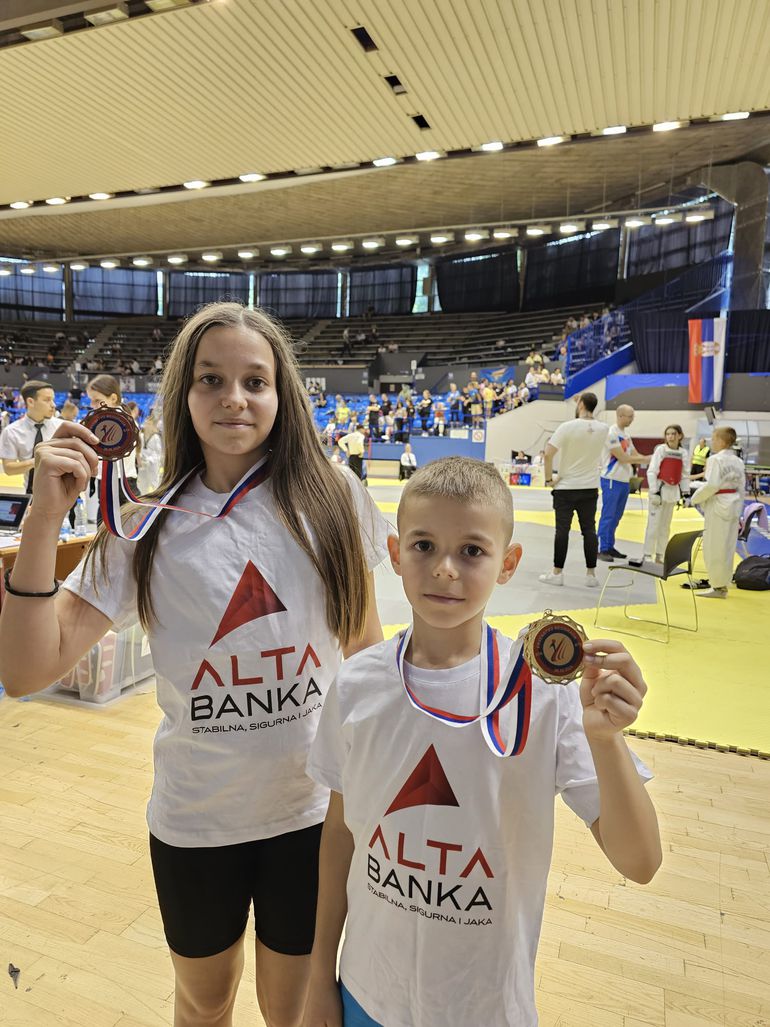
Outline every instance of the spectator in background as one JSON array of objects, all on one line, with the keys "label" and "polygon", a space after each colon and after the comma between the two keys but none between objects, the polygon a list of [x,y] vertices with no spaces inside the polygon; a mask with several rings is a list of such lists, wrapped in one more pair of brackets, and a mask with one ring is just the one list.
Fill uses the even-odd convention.
[{"label": "spectator in background", "polygon": [[157,343],[161,343],[163,340],[163,335],[160,327],[156,326],[152,329],[151,338],[153,342]]},{"label": "spectator in background", "polygon": [[494,388],[489,382],[485,382],[482,391],[482,397],[484,409],[484,415],[486,420],[490,420],[493,415],[494,404],[496,399],[496,393]]},{"label": "spectator in background", "polygon": [[706,462],[710,454],[710,449],[704,436],[703,437],[698,440],[694,447],[691,459],[690,480],[699,481],[705,479],[705,472]]},{"label": "spectator in background", "polygon": [[0,436],[0,457],[5,475],[24,475],[25,491],[31,493],[34,474],[34,450],[42,442],[50,440],[61,423],[61,419],[55,416],[55,397],[53,388],[46,381],[30,380],[23,385],[19,395],[25,410],[25,415],[7,426]]},{"label": "spectator in background", "polygon": [[340,450],[339,446],[335,445],[331,456],[330,461],[337,464],[343,464],[344,462],[341,456]]},{"label": "spectator in background", "polygon": [[443,402],[439,401],[435,403],[434,415],[433,434],[440,437],[444,437],[447,428],[445,416],[445,410]]},{"label": "spectator in background", "polygon": [[335,418],[337,425],[341,428],[347,427],[351,419],[351,412],[346,401],[340,394],[335,396]]},{"label": "spectator in background", "polygon": [[449,411],[449,418],[450,424],[458,423],[462,423],[462,398],[455,382],[451,382],[449,386],[449,390],[446,396],[446,401]]},{"label": "spectator in background", "polygon": [[428,425],[433,409],[433,402],[431,394],[429,390],[425,388],[417,405],[417,413],[421,423],[422,435],[427,437],[428,431]]},{"label": "spectator in background", "polygon": [[139,495],[144,496],[156,491],[160,483],[163,458],[163,446],[157,422],[149,415],[144,422],[140,433],[141,441],[141,449],[138,459],[137,487]]},{"label": "spectator in background", "polygon": [[395,353],[399,352],[399,347],[397,342],[392,341],[387,344],[387,352],[391,353]]},{"label": "spectator in background", "polygon": [[376,344],[378,341],[378,329],[376,324],[373,324],[370,329],[369,335],[371,343]]},{"label": "spectator in background", "polygon": [[564,377],[562,373],[561,368],[557,367],[550,375],[550,384],[556,386],[564,386]]},{"label": "spectator in background", "polygon": [[535,364],[536,350],[534,346],[530,351],[525,360],[525,362],[530,368]]},{"label": "spectator in background", "polygon": [[463,424],[468,427],[470,427],[472,420],[472,398],[470,386],[464,386],[462,392],[462,406]]},{"label": "spectator in background", "polygon": [[400,395],[396,403],[393,414],[393,438],[395,442],[401,442],[406,441],[407,436],[404,431],[404,426],[406,419],[406,407]]},{"label": "spectator in background", "polygon": [[79,406],[68,398],[63,404],[60,411],[60,416],[62,420],[71,421],[78,421]]},{"label": "spectator in background", "polygon": [[361,481],[364,478],[363,467],[363,458],[365,442],[365,437],[362,431],[355,425],[350,432],[338,440],[339,448],[348,456],[348,465],[351,470]]},{"label": "spectator in background", "polygon": [[380,398],[380,408],[383,416],[386,416],[392,412],[392,403],[389,394],[382,392]]},{"label": "spectator in background", "polygon": [[141,367],[139,363],[137,358],[134,358],[131,363],[131,370],[134,375],[138,375],[141,371]]},{"label": "spectator in background", "polygon": [[159,355],[154,360],[153,367],[154,373],[158,374],[162,373],[163,367],[162,359]]},{"label": "spectator in background", "polygon": [[522,404],[529,402],[530,398],[530,391],[525,382],[519,387],[518,394],[519,403]]},{"label": "spectator in background", "polygon": [[406,443],[400,458],[399,480],[409,479],[417,468],[417,464],[415,455],[410,444]]},{"label": "spectator in background", "polygon": [[343,329],[342,336],[342,346],[340,352],[340,357],[343,358],[346,356],[352,356],[352,344],[350,334],[350,330],[347,326]]},{"label": "spectator in background", "polygon": [[525,377],[525,386],[530,390],[537,387],[539,380],[538,373],[534,367],[530,367]]},{"label": "spectator in background", "polygon": [[367,407],[367,414],[370,437],[375,440],[379,437],[379,424],[381,412],[380,404],[378,403],[376,395],[372,394],[369,397],[369,403]]},{"label": "spectator in background", "polygon": [[630,489],[629,484],[634,464],[648,462],[648,458],[637,452],[630,436],[627,431],[634,419],[635,411],[630,405],[622,404],[616,409],[616,423],[610,427],[606,442],[600,481],[602,493],[602,506],[598,529],[599,539],[599,559],[610,563],[616,558],[623,559],[626,555],[615,549],[615,532],[624,512]]}]

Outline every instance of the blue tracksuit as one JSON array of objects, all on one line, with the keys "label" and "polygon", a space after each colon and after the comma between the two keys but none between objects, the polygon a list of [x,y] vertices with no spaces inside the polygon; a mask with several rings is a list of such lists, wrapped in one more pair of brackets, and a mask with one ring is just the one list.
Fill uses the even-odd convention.
[{"label": "blue tracksuit", "polygon": [[602,494],[602,506],[598,529],[599,548],[600,552],[607,552],[613,549],[615,545],[615,532],[624,512],[629,493],[629,483],[602,477],[600,481]]}]

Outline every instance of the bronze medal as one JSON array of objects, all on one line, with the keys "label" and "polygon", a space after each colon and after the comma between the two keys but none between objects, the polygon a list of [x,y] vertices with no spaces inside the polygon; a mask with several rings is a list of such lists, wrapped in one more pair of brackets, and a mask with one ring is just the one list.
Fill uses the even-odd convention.
[{"label": "bronze medal", "polygon": [[582,674],[584,652],[583,643],[588,639],[581,625],[566,615],[555,615],[549,610],[545,610],[544,617],[528,626],[523,644],[524,658],[536,676],[549,683],[566,683],[577,678]]},{"label": "bronze medal", "polygon": [[102,459],[113,461],[123,458],[132,452],[137,443],[139,432],[137,425],[130,413],[123,406],[113,407],[103,405],[87,414],[82,423],[100,439],[99,443],[93,447],[95,451]]}]

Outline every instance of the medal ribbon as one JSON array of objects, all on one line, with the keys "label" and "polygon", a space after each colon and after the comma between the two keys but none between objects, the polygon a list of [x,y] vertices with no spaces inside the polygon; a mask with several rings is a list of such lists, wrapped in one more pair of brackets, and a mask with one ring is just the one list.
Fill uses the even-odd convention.
[{"label": "medal ribbon", "polygon": [[[174,505],[172,501],[194,475],[200,471],[202,465],[196,466],[162,496],[160,501],[144,500],[134,494],[127,482],[123,461],[102,461],[102,472],[99,495],[102,514],[105,525],[112,534],[129,541],[137,541],[145,535],[163,509],[174,510],[214,519],[226,517],[245,496],[264,481],[268,474],[267,454],[244,475],[231,492],[217,514],[211,514]],[[122,520],[120,489],[121,482],[128,500],[134,505],[148,508],[148,513],[131,529],[125,528]]]},{"label": "medal ribbon", "polygon": [[[497,632],[484,622],[480,655],[480,710],[478,715],[462,715],[422,703],[406,682],[404,671],[405,654],[412,634],[411,626],[400,636],[396,655],[399,674],[407,696],[413,707],[451,727],[464,727],[480,721],[482,734],[491,751],[499,757],[519,755],[526,745],[531,711],[532,675],[523,655],[523,642],[519,640],[513,644],[509,659],[501,675]],[[512,718],[507,742],[503,739],[500,723],[500,714],[515,698],[517,702],[511,714]]]}]

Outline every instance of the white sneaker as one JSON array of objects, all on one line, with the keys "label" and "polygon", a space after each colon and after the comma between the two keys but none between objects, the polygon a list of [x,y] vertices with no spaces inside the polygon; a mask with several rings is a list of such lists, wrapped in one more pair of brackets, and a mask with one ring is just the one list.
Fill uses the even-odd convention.
[{"label": "white sneaker", "polygon": [[590,588],[595,588],[599,587],[599,582],[598,578],[594,575],[586,575],[586,586]]},{"label": "white sneaker", "polygon": [[727,588],[713,588],[705,592],[697,592],[696,595],[699,598],[722,599],[726,599],[728,595],[728,591]]},{"label": "white sneaker", "polygon": [[548,572],[543,574],[539,575],[539,581],[548,584],[562,586],[564,585],[563,573]]}]

